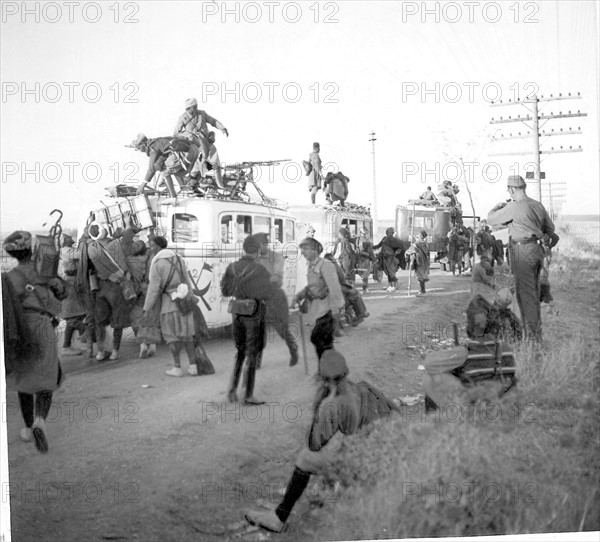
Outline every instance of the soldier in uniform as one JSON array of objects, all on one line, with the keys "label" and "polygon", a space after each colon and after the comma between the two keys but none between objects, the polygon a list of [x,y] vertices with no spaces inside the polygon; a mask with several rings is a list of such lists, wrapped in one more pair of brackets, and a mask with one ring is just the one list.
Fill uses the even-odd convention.
[{"label": "soldier in uniform", "polygon": [[185,111],[179,118],[176,124],[174,131],[175,136],[179,135],[191,140],[196,145],[200,147],[204,160],[208,160],[211,153],[211,145],[207,123],[218,129],[228,137],[228,131],[222,123],[208,114],[203,110],[198,110],[198,101],[194,98],[186,99],[185,106]]},{"label": "soldier in uniform", "polygon": [[530,340],[541,340],[540,293],[539,277],[543,262],[544,252],[540,242],[544,235],[553,236],[555,228],[553,223],[542,203],[527,196],[526,191],[526,184],[523,178],[517,175],[510,175],[508,179],[507,185],[512,201],[499,203],[489,212],[487,220],[490,225],[494,226],[507,224],[509,229],[509,251],[511,270],[514,276],[517,301],[525,330],[526,338]]},{"label": "soldier in uniform", "polygon": [[145,153],[149,158],[149,165],[143,182],[137,187],[137,194],[143,194],[145,186],[153,179],[155,173],[164,170],[166,160],[170,152],[171,137],[161,137],[153,139],[148,139],[142,132],[132,141],[131,146],[140,151]]}]

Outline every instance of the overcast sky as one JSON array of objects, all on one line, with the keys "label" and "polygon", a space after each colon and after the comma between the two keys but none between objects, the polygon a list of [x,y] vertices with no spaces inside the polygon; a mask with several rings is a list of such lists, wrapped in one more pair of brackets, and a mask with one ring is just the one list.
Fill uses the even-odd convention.
[{"label": "overcast sky", "polygon": [[[541,114],[587,111],[588,117],[550,120],[541,129],[547,131],[581,127],[582,134],[542,138],[542,149],[582,146],[583,152],[543,155],[542,170],[556,191],[566,190],[566,213],[599,213],[598,31],[597,2],[587,1],[437,3],[405,2],[150,2],[24,3],[32,12],[24,14],[21,2],[2,2],[1,61],[2,94],[1,125],[2,199],[1,231],[40,227],[54,207],[65,211],[64,226],[75,226],[86,203],[104,197],[104,186],[142,180],[147,164],[146,156],[125,147],[141,131],[152,137],[170,135],[188,97],[197,97],[201,107],[229,128],[229,139],[217,132],[217,145],[222,161],[290,159],[296,163],[264,175],[260,185],[266,193],[293,203],[309,203],[306,179],[294,165],[308,157],[313,141],[320,141],[322,160],[350,176],[350,201],[365,204],[373,201],[370,131],[376,132],[377,217],[392,218],[395,207],[457,172],[446,163],[462,158],[479,164],[470,167],[476,210],[481,214],[506,197],[505,180],[514,171],[524,175],[525,163],[533,161],[532,139],[491,142],[489,136],[531,131],[522,123],[490,125],[490,118],[528,115],[524,106],[491,107],[490,101],[580,92],[582,100],[540,102]],[[461,180],[463,205],[468,208],[468,198]],[[493,156],[513,151],[531,153],[525,155]],[[423,168],[431,172],[422,179]]]}]

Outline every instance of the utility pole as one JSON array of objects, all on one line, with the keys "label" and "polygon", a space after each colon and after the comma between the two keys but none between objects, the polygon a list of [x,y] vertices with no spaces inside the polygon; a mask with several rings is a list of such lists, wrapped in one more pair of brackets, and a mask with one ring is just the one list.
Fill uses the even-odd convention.
[{"label": "utility pole", "polygon": [[[490,124],[522,122],[532,131],[525,134],[512,135],[512,133],[507,137],[494,138],[495,141],[532,138],[532,152],[519,152],[497,153],[491,156],[527,155],[534,154],[534,170],[531,177],[537,185],[538,200],[542,203],[542,182],[545,178],[545,173],[541,172],[541,155],[572,152],[583,152],[581,146],[575,149],[571,146],[567,149],[562,147],[558,149],[540,150],[540,136],[547,137],[561,135],[581,134],[581,128],[564,130],[547,132],[540,132],[540,128],[544,126],[548,120],[561,118],[584,117],[588,115],[579,111],[573,113],[569,110],[566,114],[561,111],[556,115],[552,112],[548,115],[540,115],[538,111],[538,103],[551,101],[581,99],[580,92],[575,97],[568,93],[567,97],[560,94],[556,96],[551,95],[548,97],[532,95],[522,100],[492,103],[492,107],[519,105],[523,106],[532,114],[525,117],[521,116],[495,119],[492,117]],[[552,208],[552,200],[548,204]],[[532,122],[532,127],[526,123]],[[540,127],[540,120],[544,121]],[[531,109],[527,106],[531,104]]]},{"label": "utility pole", "polygon": [[375,143],[376,139],[374,130],[369,134],[370,138],[369,140],[372,144],[372,159],[373,181],[373,195],[372,212],[371,212],[373,223],[373,239],[377,238],[378,233],[377,224],[377,202],[376,179],[376,172],[375,149]]}]

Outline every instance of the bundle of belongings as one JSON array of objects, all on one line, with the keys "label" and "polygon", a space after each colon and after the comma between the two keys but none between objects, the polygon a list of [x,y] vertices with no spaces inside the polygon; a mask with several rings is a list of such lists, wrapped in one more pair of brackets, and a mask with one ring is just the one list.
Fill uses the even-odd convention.
[{"label": "bundle of belongings", "polygon": [[473,387],[483,382],[491,383],[497,392],[498,397],[502,396],[516,384],[516,364],[513,350],[507,343],[497,338],[488,339],[470,340],[463,345],[458,344],[458,332],[455,323],[455,346],[448,349],[430,352],[419,369],[424,370],[423,388],[425,393],[425,402],[426,410],[430,411],[447,406],[463,392],[465,387]]}]

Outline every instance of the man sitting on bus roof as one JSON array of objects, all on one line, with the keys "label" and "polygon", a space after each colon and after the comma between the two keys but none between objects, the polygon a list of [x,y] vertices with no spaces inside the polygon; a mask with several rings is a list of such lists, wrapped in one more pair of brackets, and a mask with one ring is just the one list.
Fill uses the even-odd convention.
[{"label": "man sitting on bus roof", "polygon": [[432,190],[431,186],[428,186],[426,191],[422,193],[419,197],[420,202],[419,203],[423,205],[430,206],[438,203],[437,199],[435,195]]}]

